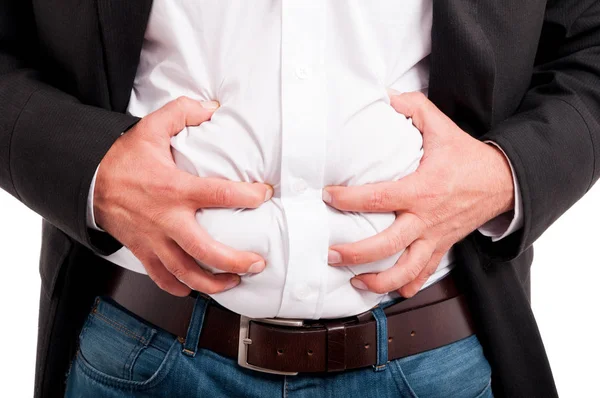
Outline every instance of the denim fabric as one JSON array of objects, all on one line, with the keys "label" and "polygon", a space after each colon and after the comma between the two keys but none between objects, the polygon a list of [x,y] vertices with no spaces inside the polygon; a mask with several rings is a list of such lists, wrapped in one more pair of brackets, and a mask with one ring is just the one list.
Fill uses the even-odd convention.
[{"label": "denim fabric", "polygon": [[377,362],[373,367],[375,371],[383,371],[387,365],[388,361],[388,335],[387,318],[383,309],[382,306],[376,306],[372,311],[373,316],[376,322],[377,344]]},{"label": "denim fabric", "polygon": [[[182,340],[162,330],[152,327],[108,299],[98,299],[80,334],[80,347],[74,359],[68,376],[66,397],[176,397],[255,397],[259,398],[279,397],[302,398],[333,397],[442,397],[447,398],[492,397],[491,384],[491,370],[477,338],[473,336],[437,349],[397,360],[390,361],[382,371],[375,371],[372,367],[344,372],[314,375],[280,376],[257,372],[239,367],[236,361],[199,348],[194,356],[185,354]],[[197,303],[186,340],[195,340],[201,331],[205,303]]]}]

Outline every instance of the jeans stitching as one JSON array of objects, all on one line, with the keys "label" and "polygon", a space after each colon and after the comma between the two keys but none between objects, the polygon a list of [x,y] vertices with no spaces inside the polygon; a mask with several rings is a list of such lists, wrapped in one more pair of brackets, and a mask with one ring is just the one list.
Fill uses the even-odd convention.
[{"label": "jeans stitching", "polygon": [[[133,380],[134,372],[134,367],[142,353],[146,348],[147,350],[147,346],[137,346],[140,348],[136,350],[132,350],[131,354],[130,355],[131,361],[129,365],[126,365],[127,375],[127,376],[129,380]],[[129,359],[128,357],[128,361],[129,363]]]},{"label": "jeans stitching", "polygon": [[[144,350],[147,350],[157,333],[156,330],[147,330],[146,334],[148,343],[144,345],[140,346],[136,346],[137,349],[132,350],[130,355],[131,361],[127,366],[129,380],[133,380],[134,374],[134,369],[137,362]],[[128,360],[129,362],[129,357]]]},{"label": "jeans stitching", "polygon": [[128,380],[133,380],[133,367],[135,362],[142,350],[146,346],[137,344],[130,352],[128,356],[123,365],[123,369],[122,378]]},{"label": "jeans stitching", "polygon": [[490,379],[487,385],[475,398],[483,398],[486,393],[491,389],[491,376]]},{"label": "jeans stitching", "polygon": [[[393,360],[390,364],[392,368],[396,368],[398,372],[399,372],[404,385],[409,391],[410,394],[412,398],[418,398],[417,394],[415,393],[410,384],[409,384],[407,379],[398,360],[394,361]],[[395,381],[398,388],[402,390],[402,386],[400,385],[398,380],[394,377],[394,381]]]},{"label": "jeans stitching", "polygon": [[108,324],[126,335],[135,339],[139,341],[145,345],[147,343],[146,339],[141,336],[139,336],[135,333],[119,323],[112,320],[99,312],[94,312],[94,316]]},{"label": "jeans stitching", "polygon": [[177,341],[175,340],[172,345],[156,373],[148,380],[141,382],[129,380],[122,380],[106,374],[96,369],[90,364],[87,361],[80,351],[77,354],[77,360],[73,363],[85,375],[92,380],[102,384],[108,386],[122,390],[126,390],[131,392],[136,391],[142,391],[147,390],[156,386],[160,383],[164,381],[171,371],[177,358],[178,350],[176,347]]}]

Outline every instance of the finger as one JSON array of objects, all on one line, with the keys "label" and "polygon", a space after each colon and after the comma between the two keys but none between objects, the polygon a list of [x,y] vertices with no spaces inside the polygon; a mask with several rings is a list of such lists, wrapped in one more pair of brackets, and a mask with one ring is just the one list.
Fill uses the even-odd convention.
[{"label": "finger", "polygon": [[387,182],[357,186],[329,186],[324,188],[322,196],[324,201],[329,205],[341,211],[370,212],[390,212],[402,210],[406,210],[409,206],[414,205],[417,193],[418,181],[415,172],[397,181]]},{"label": "finger", "polygon": [[141,260],[145,269],[149,276],[159,288],[175,296],[184,297],[188,295],[191,291],[191,289],[180,281],[166,269],[158,257],[154,256],[150,256]]},{"label": "finger", "polygon": [[249,273],[259,273],[265,268],[266,264],[264,259],[256,253],[238,251],[211,238],[206,231],[204,231],[196,221],[194,217],[180,217],[170,233],[173,240],[189,255],[203,264],[224,271],[238,274]]},{"label": "finger", "polygon": [[404,115],[408,118],[412,118],[412,122],[415,127],[424,134],[436,131],[432,128],[440,123],[444,123],[450,120],[422,93],[420,92],[408,92],[390,96],[390,105],[398,112]]},{"label": "finger", "polygon": [[274,190],[270,185],[261,183],[236,182],[215,178],[203,178],[181,171],[178,175],[181,197],[192,203],[198,208],[256,208],[273,197]]},{"label": "finger", "polygon": [[403,213],[398,216],[392,225],[380,233],[366,239],[352,243],[336,245],[330,247],[329,256],[329,264],[336,266],[370,263],[376,261],[392,256],[402,251],[418,238],[419,238],[425,229],[423,223],[415,216],[409,213]]},{"label": "finger", "polygon": [[403,297],[408,298],[412,297],[420,291],[422,287],[427,281],[435,272],[445,252],[439,252],[435,251],[432,255],[427,264],[417,277],[412,281],[401,287],[398,291]]},{"label": "finger", "polygon": [[366,289],[381,294],[396,290],[415,280],[423,271],[428,263],[434,250],[429,242],[419,239],[412,243],[401,256],[394,266],[382,272],[365,274],[360,275],[352,279],[351,283],[356,287],[362,289]]},{"label": "finger", "polygon": [[210,119],[215,110],[220,106],[217,101],[197,101],[187,97],[179,97],[146,117],[147,121],[152,123],[159,131],[168,133],[171,137],[179,133],[187,126],[196,126]]},{"label": "finger", "polygon": [[187,286],[194,290],[208,294],[213,294],[231,289],[240,283],[240,277],[235,274],[215,274],[203,269],[186,253],[174,242],[170,241],[159,250],[155,251],[167,270],[176,278]]}]

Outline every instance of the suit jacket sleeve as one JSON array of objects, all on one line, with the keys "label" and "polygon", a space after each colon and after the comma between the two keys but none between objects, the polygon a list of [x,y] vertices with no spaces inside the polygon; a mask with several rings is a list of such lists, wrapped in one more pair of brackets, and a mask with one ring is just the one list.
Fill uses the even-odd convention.
[{"label": "suit jacket sleeve", "polygon": [[590,189],[600,175],[600,3],[596,0],[572,0],[568,1],[549,1],[547,8],[531,84],[516,113],[484,135],[481,139],[494,141],[505,151],[513,166],[521,188],[524,222],[522,229],[500,241],[493,243],[479,234],[477,237],[483,252],[491,258],[500,261],[507,261],[517,256],[530,246],[547,228]]},{"label": "suit jacket sleeve", "polygon": [[30,2],[22,0],[0,0],[0,187],[8,192],[72,238],[101,253],[107,254],[118,249],[121,245],[107,234],[89,230],[86,225],[86,207],[89,186],[97,166],[114,141],[138,120],[134,117],[82,104],[75,98],[45,83],[43,75],[37,67],[38,61],[36,31]]}]

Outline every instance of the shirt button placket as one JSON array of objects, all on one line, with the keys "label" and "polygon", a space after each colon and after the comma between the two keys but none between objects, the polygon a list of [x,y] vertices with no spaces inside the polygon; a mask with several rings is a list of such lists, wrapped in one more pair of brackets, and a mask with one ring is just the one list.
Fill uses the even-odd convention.
[{"label": "shirt button placket", "polygon": [[325,82],[324,60],[325,52],[325,2],[321,0],[282,0],[282,47],[281,52],[282,78],[282,149],[281,182],[282,202],[286,220],[289,253],[281,307],[277,317],[319,318],[322,309],[327,264],[322,261],[326,256],[329,237],[326,206],[321,199],[321,191],[324,172],[326,140],[326,123],[324,98]]}]

